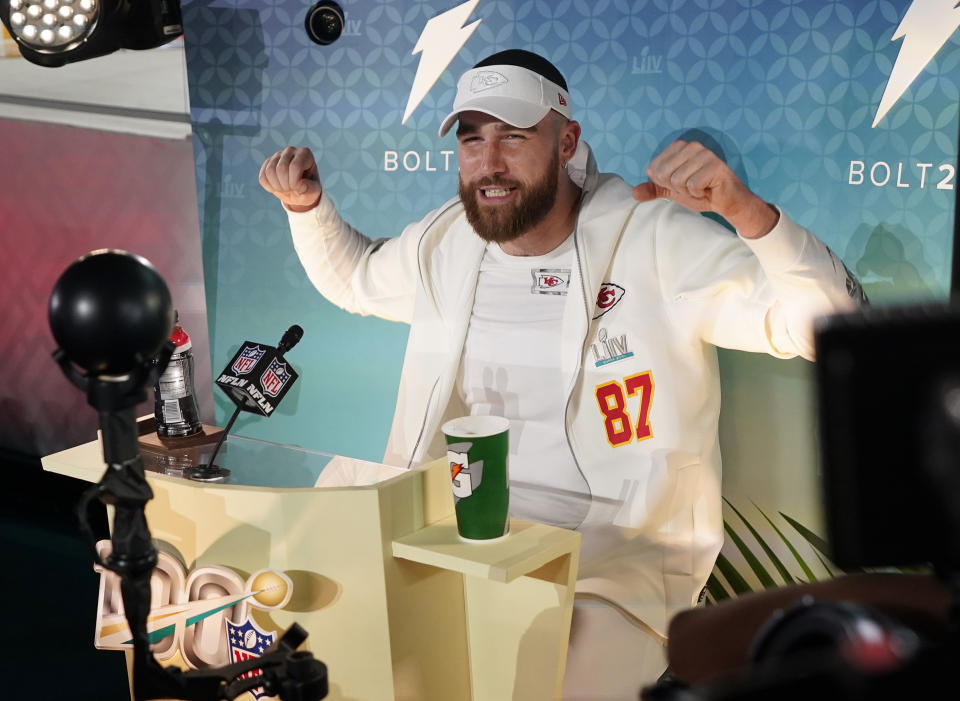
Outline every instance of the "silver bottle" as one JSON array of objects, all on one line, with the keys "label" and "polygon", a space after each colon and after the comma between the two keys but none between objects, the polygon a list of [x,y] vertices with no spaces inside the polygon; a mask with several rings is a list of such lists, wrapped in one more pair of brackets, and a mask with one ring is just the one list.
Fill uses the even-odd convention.
[{"label": "silver bottle", "polygon": [[185,437],[200,433],[202,429],[194,384],[194,360],[192,352],[192,344],[188,335],[181,327],[178,316],[171,334],[171,340],[177,344],[166,368],[160,377],[155,387],[155,414],[157,425],[157,434],[162,437]]}]

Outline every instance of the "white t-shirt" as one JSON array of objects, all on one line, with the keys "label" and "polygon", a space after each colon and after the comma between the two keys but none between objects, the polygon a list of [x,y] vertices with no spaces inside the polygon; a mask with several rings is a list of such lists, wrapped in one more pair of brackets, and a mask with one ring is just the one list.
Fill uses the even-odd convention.
[{"label": "white t-shirt", "polygon": [[511,515],[572,528],[579,524],[589,505],[589,488],[573,457],[564,429],[567,389],[560,371],[561,320],[573,259],[573,236],[569,237],[550,253],[540,256],[513,256],[503,252],[497,243],[488,243],[481,264],[474,304],[463,353],[458,388],[472,415],[501,415],[510,421],[509,475],[511,483]]}]

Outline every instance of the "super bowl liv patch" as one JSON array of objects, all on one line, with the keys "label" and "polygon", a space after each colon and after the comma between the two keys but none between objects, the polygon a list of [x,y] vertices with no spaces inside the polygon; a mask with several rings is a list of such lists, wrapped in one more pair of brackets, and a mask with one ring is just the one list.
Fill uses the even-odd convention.
[{"label": "super bowl liv patch", "polygon": [[533,284],[531,290],[532,294],[566,295],[569,285],[571,269],[545,268],[539,269],[531,269],[533,280]]},{"label": "super bowl liv patch", "polygon": [[624,334],[617,337],[609,337],[606,328],[600,328],[598,332],[597,341],[590,346],[592,352],[595,358],[595,366],[598,367],[634,356],[632,351],[628,351],[627,344],[626,335]]}]

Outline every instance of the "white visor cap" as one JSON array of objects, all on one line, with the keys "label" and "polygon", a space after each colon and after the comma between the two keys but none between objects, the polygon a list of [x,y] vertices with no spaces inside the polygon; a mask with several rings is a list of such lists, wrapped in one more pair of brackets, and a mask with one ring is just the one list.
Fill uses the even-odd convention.
[{"label": "white visor cap", "polygon": [[531,70],[516,65],[492,65],[471,69],[463,74],[458,82],[453,110],[443,121],[439,130],[439,137],[445,136],[462,111],[476,111],[488,114],[514,127],[527,128],[534,126],[552,109],[571,119],[570,98],[568,91],[546,78]]}]

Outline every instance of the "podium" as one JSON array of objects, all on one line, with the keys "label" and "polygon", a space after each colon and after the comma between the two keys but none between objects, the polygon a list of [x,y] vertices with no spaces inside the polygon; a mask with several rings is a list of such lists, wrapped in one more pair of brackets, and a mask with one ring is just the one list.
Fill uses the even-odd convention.
[{"label": "podium", "polygon": [[[199,483],[177,476],[188,460],[142,451],[154,497],[146,506],[147,520],[158,550],[178,559],[185,574],[204,567],[243,580],[265,569],[284,574],[292,585],[288,602],[280,608],[249,608],[249,617],[262,631],[282,631],[296,621],[310,633],[304,647],[328,666],[331,701],[417,700],[457,701],[558,699],[561,694],[581,536],[574,531],[513,519],[507,539],[486,544],[462,543],[457,536],[448,464],[445,458],[408,470],[231,435],[216,461],[232,471],[224,483]],[[98,440],[42,458],[43,469],[97,483],[105,468]],[[174,637],[155,644],[155,648],[210,639],[215,646],[226,611],[192,624],[182,614]],[[163,662],[186,668],[182,648]],[[156,587],[152,607],[158,606]]]}]

